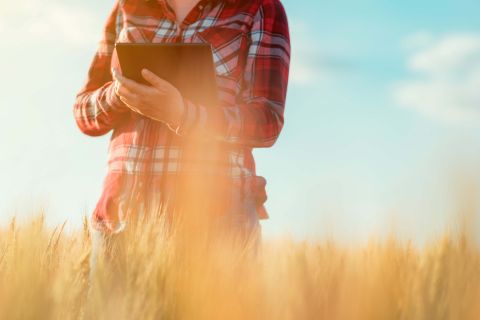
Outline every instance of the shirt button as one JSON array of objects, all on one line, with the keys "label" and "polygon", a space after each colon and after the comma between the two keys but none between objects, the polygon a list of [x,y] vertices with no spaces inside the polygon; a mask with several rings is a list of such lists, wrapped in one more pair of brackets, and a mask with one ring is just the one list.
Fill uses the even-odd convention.
[{"label": "shirt button", "polygon": [[199,5],[198,8],[201,10],[203,10],[204,6],[203,5]]}]

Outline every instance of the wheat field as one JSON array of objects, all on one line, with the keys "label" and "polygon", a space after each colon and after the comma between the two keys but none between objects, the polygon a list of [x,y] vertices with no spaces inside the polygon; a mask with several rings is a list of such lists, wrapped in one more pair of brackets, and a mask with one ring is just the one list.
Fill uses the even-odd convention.
[{"label": "wheat field", "polygon": [[165,236],[156,223],[126,233],[125,266],[121,270],[112,266],[111,261],[100,256],[95,274],[88,271],[91,248],[91,235],[85,218],[83,230],[67,234],[62,226],[52,229],[46,228],[44,214],[40,215],[30,221],[19,223],[14,219],[0,231],[0,319],[279,319],[423,319],[427,320],[454,319],[480,319],[480,253],[466,232],[447,232],[420,249],[408,241],[401,241],[392,236],[385,240],[373,240],[362,246],[340,246],[333,240],[313,242],[287,240],[264,240],[260,254],[255,258],[230,243],[195,240],[180,236]]}]

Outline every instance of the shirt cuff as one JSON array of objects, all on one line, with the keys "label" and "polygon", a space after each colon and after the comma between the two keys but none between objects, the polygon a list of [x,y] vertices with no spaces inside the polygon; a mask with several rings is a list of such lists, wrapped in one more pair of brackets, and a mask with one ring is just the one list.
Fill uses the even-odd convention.
[{"label": "shirt cuff", "polygon": [[201,128],[205,125],[206,119],[206,110],[204,106],[195,104],[190,100],[186,98],[183,98],[184,105],[182,117],[178,125],[168,125],[176,134],[182,136],[186,136],[193,132],[195,128],[196,129]]}]

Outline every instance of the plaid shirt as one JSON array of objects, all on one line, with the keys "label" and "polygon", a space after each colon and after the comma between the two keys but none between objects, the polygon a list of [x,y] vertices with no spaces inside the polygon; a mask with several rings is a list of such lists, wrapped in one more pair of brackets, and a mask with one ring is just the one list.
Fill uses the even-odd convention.
[{"label": "plaid shirt", "polygon": [[[196,173],[226,177],[230,196],[223,196],[232,208],[246,201],[254,201],[260,219],[269,218],[264,206],[266,200],[265,179],[256,173],[252,149],[272,146],[282,130],[290,60],[290,44],[287,18],[280,0],[202,0],[191,10],[181,25],[177,24],[174,12],[165,0],[117,0],[105,24],[103,35],[92,61],[85,84],[77,95],[74,107],[75,120],[81,131],[89,136],[101,136],[113,130],[109,147],[108,170],[103,185],[103,192],[92,215],[94,228],[111,231],[125,224],[126,218],[134,209],[165,206],[175,193],[180,177],[191,177]],[[186,99],[182,122],[179,127],[173,128],[167,124],[144,117],[127,109],[115,94],[110,67],[119,67],[114,46],[115,42],[156,43],[208,43],[212,44],[219,96],[219,106],[198,105]],[[185,153],[185,142],[195,140],[196,152]]]}]

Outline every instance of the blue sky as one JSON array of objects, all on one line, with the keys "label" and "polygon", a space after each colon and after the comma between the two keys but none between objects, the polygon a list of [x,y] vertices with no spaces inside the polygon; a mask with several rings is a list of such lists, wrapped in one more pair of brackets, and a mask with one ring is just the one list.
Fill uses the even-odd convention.
[{"label": "blue sky", "polygon": [[[289,19],[292,45],[291,72],[283,133],[273,148],[255,150],[258,174],[267,177],[269,220],[262,223],[267,237],[288,233],[301,238],[321,237],[331,235],[346,241],[367,239],[370,235],[385,233],[393,223],[400,234],[422,241],[451,224],[460,175],[466,175],[478,180],[480,107],[480,40],[479,2],[474,1],[335,1],[285,1],[284,5]],[[1,68],[7,76],[1,80],[0,115],[3,124],[0,129],[0,145],[6,150],[0,154],[0,216],[4,222],[13,215],[27,216],[40,205],[47,207],[49,223],[56,224],[68,219],[70,228],[78,226],[84,213],[90,213],[98,197],[105,170],[108,136],[94,139],[82,135],[75,126],[72,114],[73,99],[83,81],[111,1],[22,0],[15,4],[0,3]]]}]

